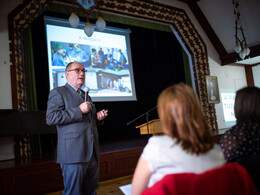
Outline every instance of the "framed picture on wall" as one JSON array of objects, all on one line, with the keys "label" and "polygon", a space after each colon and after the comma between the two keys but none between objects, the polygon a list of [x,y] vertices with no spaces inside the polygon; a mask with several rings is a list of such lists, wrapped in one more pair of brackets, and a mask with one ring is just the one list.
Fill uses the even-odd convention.
[{"label": "framed picture on wall", "polygon": [[219,91],[217,77],[215,76],[206,76],[207,93],[208,98],[208,102],[211,103],[220,103],[220,100]]}]

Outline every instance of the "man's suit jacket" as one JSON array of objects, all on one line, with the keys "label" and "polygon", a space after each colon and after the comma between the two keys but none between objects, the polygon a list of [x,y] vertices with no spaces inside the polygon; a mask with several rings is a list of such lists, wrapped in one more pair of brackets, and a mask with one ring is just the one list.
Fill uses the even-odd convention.
[{"label": "man's suit jacket", "polygon": [[94,148],[96,151],[97,156],[99,159],[99,146],[98,142],[97,119],[96,110],[94,105],[92,102],[90,96],[89,99],[91,102],[91,111],[88,113],[83,115],[80,110],[79,106],[83,101],[78,93],[67,83],[65,86],[55,88],[51,91],[49,95],[47,108],[46,115],[46,123],[49,125],[57,125],[57,134],[58,138],[57,145],[57,163],[73,163],[88,162],[92,155]]}]

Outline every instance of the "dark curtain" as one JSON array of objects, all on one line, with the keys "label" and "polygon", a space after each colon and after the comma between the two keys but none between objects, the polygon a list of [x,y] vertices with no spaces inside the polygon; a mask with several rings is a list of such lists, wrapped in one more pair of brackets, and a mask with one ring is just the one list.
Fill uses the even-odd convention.
[{"label": "dark curtain", "polygon": [[[38,111],[37,102],[36,87],[35,76],[35,70],[33,52],[32,39],[31,26],[29,26],[25,31],[23,35],[24,44],[24,50],[25,70],[26,85],[27,105],[27,110],[31,111],[32,110]],[[28,134],[30,146],[30,155],[33,156],[42,155],[42,150],[41,143],[40,134]]]},{"label": "dark curtain", "polygon": [[[42,98],[42,94],[48,94],[49,91],[47,87],[41,88],[43,83],[48,83],[48,66],[47,61],[45,58],[45,54],[43,54],[43,63],[37,57],[35,60],[35,56],[41,56],[40,52],[44,52],[46,46],[39,44],[39,40],[46,34],[38,30],[37,34],[33,34],[34,32],[35,24],[34,23],[26,29],[23,35],[24,47],[25,72],[26,84],[27,106],[27,111],[21,113],[23,120],[24,125],[28,129],[24,129],[21,131],[26,132],[26,136],[29,138],[30,148],[30,155],[33,156],[50,155],[48,154],[54,155],[56,146],[56,135],[52,129],[52,133],[50,133],[50,130],[46,128],[46,133],[43,129],[48,125],[45,125],[45,110],[41,109],[41,105],[46,104],[46,99]],[[44,69],[40,68],[39,69],[39,65],[45,67],[45,72],[43,72]],[[40,112],[34,112],[39,110],[37,105],[40,105]],[[23,135],[20,135],[21,139],[23,139]],[[35,129],[38,125],[39,129]],[[38,24],[43,25],[43,22]],[[47,79],[45,79],[47,75]]]}]

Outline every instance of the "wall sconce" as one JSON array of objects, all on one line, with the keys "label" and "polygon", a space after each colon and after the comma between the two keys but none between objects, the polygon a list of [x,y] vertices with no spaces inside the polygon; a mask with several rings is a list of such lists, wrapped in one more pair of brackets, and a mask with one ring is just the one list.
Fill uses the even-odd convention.
[{"label": "wall sconce", "polygon": [[106,25],[106,23],[101,16],[99,5],[96,1],[92,0],[72,0],[72,8],[71,15],[69,18],[69,22],[72,27],[75,28],[79,25],[80,20],[78,16],[76,15],[74,5],[76,1],[79,5],[79,6],[84,12],[86,16],[86,24],[84,27],[84,31],[87,36],[90,37],[92,36],[94,32],[94,28],[89,21],[89,16],[91,9],[92,7],[92,9],[96,6],[98,9],[98,18],[96,22],[96,26],[99,31],[103,31],[105,29]]},{"label": "wall sconce", "polygon": [[[244,60],[244,58],[250,54],[250,49],[248,48],[246,40],[243,29],[240,17],[239,6],[239,4],[237,0],[233,0],[234,11],[235,19],[235,34],[236,46],[234,48],[235,52],[238,53],[241,59]],[[240,39],[241,38],[243,39]]]}]

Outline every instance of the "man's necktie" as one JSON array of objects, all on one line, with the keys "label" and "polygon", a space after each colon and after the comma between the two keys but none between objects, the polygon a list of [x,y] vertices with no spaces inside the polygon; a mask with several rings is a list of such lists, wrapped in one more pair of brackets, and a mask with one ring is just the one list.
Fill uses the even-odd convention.
[{"label": "man's necktie", "polygon": [[83,102],[85,97],[85,96],[84,92],[80,89],[78,89],[77,92],[80,96],[82,100]]}]

